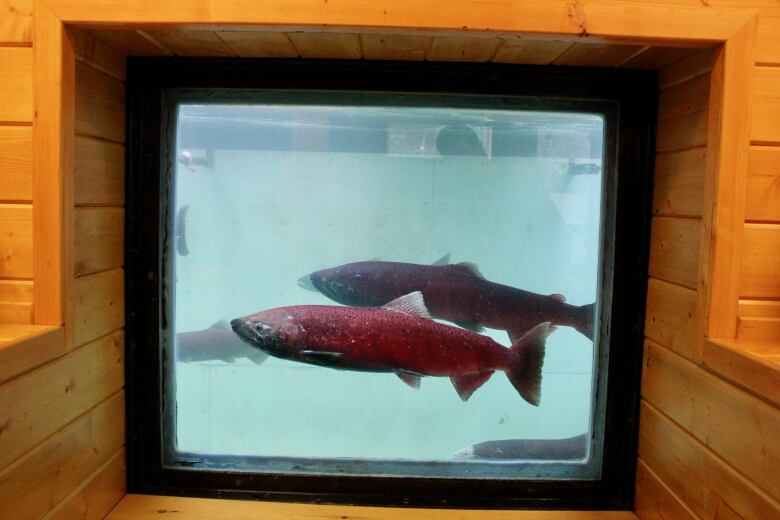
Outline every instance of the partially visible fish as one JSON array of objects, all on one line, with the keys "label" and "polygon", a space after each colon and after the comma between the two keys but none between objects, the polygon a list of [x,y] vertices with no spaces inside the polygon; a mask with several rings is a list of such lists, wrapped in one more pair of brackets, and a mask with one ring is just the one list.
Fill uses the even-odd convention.
[{"label": "partially visible fish", "polygon": [[432,265],[381,261],[363,261],[317,271],[308,275],[312,285],[328,298],[345,305],[363,307],[375,307],[414,291],[422,291],[426,305],[433,317],[450,321],[470,330],[478,332],[484,327],[506,330],[512,343],[539,323],[550,322],[554,325],[571,326],[592,340],[594,323],[594,304],[575,306],[565,303],[565,298],[560,294],[543,295],[488,281],[473,263],[448,264],[449,254]]},{"label": "partially visible fish", "polygon": [[249,346],[231,331],[230,327],[226,320],[222,320],[203,330],[177,333],[176,360],[182,362],[193,362],[217,360],[233,363],[238,358],[246,357],[256,364],[262,364],[268,356],[264,352]]},{"label": "partially visible fish", "polygon": [[194,164],[193,157],[191,152],[184,150],[179,155],[179,162],[185,166],[189,170],[194,173],[198,171]]},{"label": "partially visible fish", "polygon": [[361,308],[317,305],[282,307],[264,311],[230,321],[234,332],[246,342],[272,356],[336,369],[395,373],[409,386],[419,389],[421,376],[449,377],[464,402],[497,370],[504,371],[515,388],[525,400],[535,406],[539,405],[545,342],[550,330],[550,323],[539,324],[507,349],[486,336],[433,321],[424,305],[421,293],[415,292],[397,299],[380,308]]},{"label": "partially visible fish", "polygon": [[174,233],[176,241],[176,247],[177,253],[181,256],[186,256],[190,253],[187,244],[186,233],[187,217],[189,206],[186,205],[179,208],[176,218]]},{"label": "partially visible fish", "polygon": [[487,441],[457,451],[453,457],[457,459],[514,459],[537,460],[583,460],[587,454],[587,444],[588,440],[586,434],[582,434],[573,437],[560,439],[518,439]]}]

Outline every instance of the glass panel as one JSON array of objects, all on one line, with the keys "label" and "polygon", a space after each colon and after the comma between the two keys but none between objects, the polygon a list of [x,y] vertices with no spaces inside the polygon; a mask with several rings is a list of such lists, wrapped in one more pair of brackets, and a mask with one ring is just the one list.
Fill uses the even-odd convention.
[{"label": "glass panel", "polygon": [[175,273],[175,449],[204,455],[236,455],[235,468],[272,471],[502,477],[598,476],[600,441],[590,444],[598,425],[594,393],[601,240],[604,121],[600,114],[432,107],[180,104],[177,119],[174,231],[169,245]]}]

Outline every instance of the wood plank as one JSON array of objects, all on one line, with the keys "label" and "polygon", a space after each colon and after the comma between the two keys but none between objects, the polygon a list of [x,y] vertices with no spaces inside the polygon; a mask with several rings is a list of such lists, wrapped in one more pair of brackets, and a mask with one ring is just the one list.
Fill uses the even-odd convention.
[{"label": "wood plank", "polygon": [[780,147],[752,146],[749,155],[745,210],[745,220],[750,221],[780,221]]},{"label": "wood plank", "polygon": [[570,41],[525,39],[519,37],[506,39],[499,49],[492,61],[499,63],[511,63],[524,64],[547,65],[551,63],[566,50],[574,44]]},{"label": "wood plank", "polygon": [[33,39],[33,0],[2,0],[0,3],[0,43],[32,43]]},{"label": "wood plank", "polygon": [[667,519],[696,520],[697,518],[666,484],[662,482],[640,457],[638,461],[636,481],[635,509],[637,516],[643,520],[662,520]]},{"label": "wood plank", "polygon": [[11,278],[25,278],[29,279],[33,277],[33,219],[32,204],[0,204],[0,253],[0,277]]},{"label": "wood plank", "polygon": [[777,366],[769,360],[767,354],[772,352],[780,356],[780,340],[776,340],[772,343],[765,341],[756,341],[747,339],[727,340],[715,340],[709,339],[704,342],[703,362],[708,369],[722,377],[731,381],[750,392],[772,403],[776,406],[780,406],[780,371]]},{"label": "wood plank", "polygon": [[707,75],[701,75],[668,89],[661,91],[658,104],[658,119],[662,119],[707,110],[708,106],[710,80]]},{"label": "wood plank", "polygon": [[396,60],[419,61],[425,59],[426,54],[432,43],[432,37],[427,35],[417,34],[361,34],[360,37],[364,58],[374,60]]},{"label": "wood plank", "polygon": [[[780,480],[774,478],[780,459],[780,445],[776,442],[780,435],[780,409],[775,407],[723,380],[651,341],[646,341],[644,353],[645,357],[642,381],[642,396],[654,406],[677,423],[731,466],[771,496],[780,497]],[[659,472],[659,468],[642,452],[640,440],[640,455],[667,484],[670,477]],[[675,451],[664,447],[663,452],[673,456]],[[698,472],[703,476],[708,473]],[[680,496],[687,503],[687,498]]]},{"label": "wood plank", "polygon": [[776,298],[780,296],[780,269],[778,269],[778,259],[780,259],[780,224],[745,224],[743,248],[741,256],[742,264],[739,296],[744,299],[757,298]]},{"label": "wood plank", "polygon": [[756,51],[755,62],[765,64],[780,64],[780,38],[777,37],[780,32],[780,11],[770,12],[765,11],[761,13],[758,19]]},{"label": "wood plank", "polygon": [[104,29],[98,28],[94,28],[87,31],[98,40],[104,42],[110,47],[118,51],[126,56],[146,56],[169,55],[173,54],[168,50],[163,48],[157,43],[142,35],[137,31],[119,28],[115,29],[108,28]]},{"label": "wood plank", "polygon": [[435,36],[427,55],[427,59],[433,61],[483,62],[491,60],[496,54],[504,40],[497,38],[476,38],[452,36]]},{"label": "wood plank", "polygon": [[754,317],[738,317],[737,328],[737,337],[743,339],[765,339],[780,338],[780,318]]},{"label": "wood plank", "polygon": [[695,53],[660,70],[659,79],[659,89],[664,90],[670,88],[699,76],[709,74],[713,66],[715,55],[714,49],[703,49]]},{"label": "wood plank", "polygon": [[257,31],[219,31],[215,34],[240,57],[299,57],[298,53],[292,44],[287,34],[283,32]]},{"label": "wood plank", "polygon": [[678,151],[705,146],[708,138],[708,110],[666,118],[658,121],[656,144],[656,151],[662,153]]},{"label": "wood plank", "polygon": [[752,121],[750,136],[751,142],[762,143],[780,143],[780,126],[777,122],[780,118],[780,91],[777,87],[780,83],[780,67],[770,67],[758,66],[754,69]]},{"label": "wood plank", "polygon": [[[72,305],[73,183],[74,109],[75,87],[75,55],[71,38],[63,29],[63,24],[44,3],[39,2],[36,6],[35,27],[35,64],[34,69],[35,101],[33,183],[33,199],[35,204],[34,243],[37,250],[46,253],[35,255],[35,288],[34,315],[36,323],[57,326],[67,323],[72,331]],[[66,345],[71,343],[66,335]]]},{"label": "wood plank", "polygon": [[122,498],[126,493],[126,454],[123,447],[101,467],[86,481],[70,495],[46,515],[42,520],[69,520],[73,519],[88,520],[102,520]]},{"label": "wood plank", "polygon": [[293,45],[301,57],[308,58],[358,59],[362,57],[362,51],[360,47],[360,42],[357,34],[331,33],[293,32],[289,32],[288,35]]},{"label": "wood plank", "polygon": [[75,202],[76,206],[99,205],[109,205],[120,206],[125,204],[125,147],[120,144],[78,135],[75,140]]},{"label": "wood plank", "polygon": [[196,56],[229,57],[237,56],[236,51],[229,46],[213,31],[197,30],[144,30],[144,34],[164,48],[179,56]]},{"label": "wood plank", "polygon": [[556,65],[583,66],[602,67],[615,67],[635,55],[644,48],[640,46],[626,45],[590,44],[576,43],[552,62]]},{"label": "wood plank", "polygon": [[0,348],[0,383],[22,374],[66,353],[63,328],[40,325],[0,324],[0,340],[2,344]]},{"label": "wood plank", "polygon": [[[275,520],[338,519],[385,520],[402,518],[436,520],[471,520],[484,519],[487,512],[478,510],[430,509],[322,505],[194,498],[129,494],[123,498],[114,510],[107,516],[107,520],[159,520],[175,510],[177,520],[247,520],[252,519]],[[488,514],[493,520],[636,520],[636,515],[630,511],[522,511],[492,510]]]},{"label": "wood plank", "polygon": [[673,217],[654,217],[651,226],[651,244],[649,264],[649,272],[650,276],[695,290],[697,285],[699,247],[701,224],[698,219],[685,219]]},{"label": "wood plank", "polygon": [[107,400],[85,413],[37,446],[16,463],[0,472],[0,503],[4,503],[3,514],[15,519],[37,519],[49,512],[81,484],[113,457],[124,443],[125,432],[124,417],[124,392],[120,390]]},{"label": "wood plank", "polygon": [[80,415],[119,390],[123,386],[124,370],[124,337],[122,331],[118,331],[80,348],[43,366],[7,382],[0,387],[0,425],[2,429],[0,436],[0,468],[4,468],[24,455],[43,440]]},{"label": "wood plank", "polygon": [[122,82],[79,61],[76,66],[76,94],[75,115],[76,133],[88,136],[101,138],[121,143],[125,140],[125,90]]},{"label": "wood plank", "polygon": [[118,208],[103,207],[101,208],[77,208],[75,214],[75,260],[74,269],[76,277],[122,267],[124,260],[124,209]]},{"label": "wood plank", "polygon": [[0,201],[9,201],[22,202],[32,201],[32,126],[0,126]]},{"label": "wood plank", "polygon": [[655,168],[653,202],[653,211],[654,215],[697,217],[701,217],[703,213],[703,195],[705,180],[706,146],[683,151],[656,155]]},{"label": "wood plank", "polygon": [[738,315],[741,317],[763,317],[780,318],[780,301],[774,300],[749,300],[745,299],[739,301],[738,308]]},{"label": "wood plank", "polygon": [[33,95],[32,74],[33,52],[31,47],[0,47],[0,122],[31,122],[33,118]]},{"label": "wood plank", "polygon": [[34,284],[32,280],[0,280],[0,301],[29,302],[33,302],[33,296]]},{"label": "wood plank", "polygon": [[33,324],[33,302],[9,302],[0,300],[0,323],[25,324]]},{"label": "wood plank", "polygon": [[655,46],[650,47],[619,65],[623,68],[656,69],[661,69],[681,60],[687,58],[701,50],[694,48],[685,48],[671,47]]},{"label": "wood plank", "polygon": [[73,39],[76,58],[84,62],[94,68],[112,76],[121,81],[124,81],[126,77],[126,56],[104,43],[98,40],[92,35],[77,29],[70,29]]},{"label": "wood plank", "polygon": [[100,337],[124,326],[124,272],[121,268],[77,278],[75,282],[75,288],[74,345],[80,345]]},{"label": "wood plank", "polygon": [[687,358],[696,361],[697,357],[694,348],[694,339],[697,296],[696,291],[654,278],[649,278],[648,287],[645,327],[645,335],[649,338]]},{"label": "wood plank", "polygon": [[725,514],[740,518],[774,518],[780,514],[780,505],[769,497],[694,438],[645,401],[640,406],[639,455],[648,467],[700,518],[721,518]]}]

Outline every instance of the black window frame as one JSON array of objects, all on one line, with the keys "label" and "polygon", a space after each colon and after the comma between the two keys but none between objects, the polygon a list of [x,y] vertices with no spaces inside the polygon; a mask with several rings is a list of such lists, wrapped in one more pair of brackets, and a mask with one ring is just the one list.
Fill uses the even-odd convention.
[{"label": "black window frame", "polygon": [[[160,58],[128,58],[127,93],[126,246],[125,263],[128,492],[136,493],[395,506],[560,509],[632,509],[636,460],[637,430],[652,192],[652,170],[658,78],[654,71],[485,64],[266,59]],[[169,295],[172,266],[165,246],[173,217],[168,198],[173,186],[175,160],[168,151],[175,140],[175,111],[169,107],[182,100],[197,99],[223,101],[246,91],[281,93],[292,90],[309,92],[313,103],[328,92],[408,93],[412,104],[416,93],[456,98],[522,100],[523,107],[532,107],[540,98],[539,109],[596,106],[615,133],[605,137],[605,151],[614,150],[605,160],[604,173],[610,188],[605,191],[605,238],[602,250],[602,292],[607,282],[611,297],[601,301],[600,341],[616,347],[601,350],[600,361],[610,366],[606,374],[598,372],[597,392],[606,392],[602,472],[598,480],[556,479],[481,479],[395,476],[325,475],[231,471],[231,460],[211,456],[207,470],[197,455],[183,453],[173,466],[164,465],[163,419],[175,406],[165,394],[166,361],[171,352]]]}]

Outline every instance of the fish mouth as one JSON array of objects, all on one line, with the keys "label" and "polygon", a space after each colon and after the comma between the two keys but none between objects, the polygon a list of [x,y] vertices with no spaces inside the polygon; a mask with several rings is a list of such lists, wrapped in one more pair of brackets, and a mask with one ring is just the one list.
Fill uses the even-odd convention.
[{"label": "fish mouth", "polygon": [[259,348],[259,343],[261,343],[261,336],[253,326],[245,320],[237,318],[232,320],[230,323],[231,328],[236,335],[245,342],[254,347]]},{"label": "fish mouth", "polygon": [[303,289],[308,291],[317,292],[321,292],[315,286],[312,281],[312,274],[308,274],[299,278],[297,282],[298,286]]},{"label": "fish mouth", "polygon": [[261,322],[254,323],[246,319],[237,318],[232,320],[230,324],[233,331],[241,340],[253,347],[273,356],[281,358],[286,358],[290,355],[286,350],[284,345],[271,326]]}]

